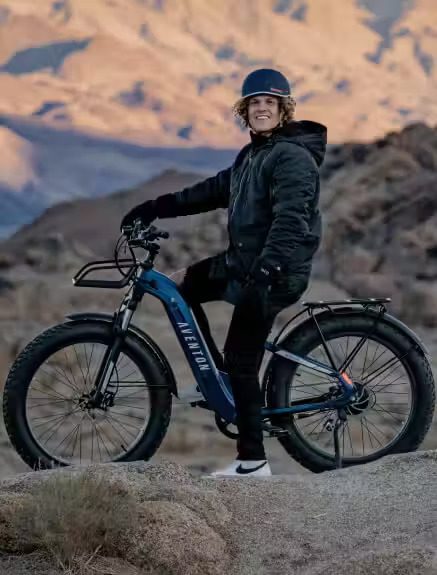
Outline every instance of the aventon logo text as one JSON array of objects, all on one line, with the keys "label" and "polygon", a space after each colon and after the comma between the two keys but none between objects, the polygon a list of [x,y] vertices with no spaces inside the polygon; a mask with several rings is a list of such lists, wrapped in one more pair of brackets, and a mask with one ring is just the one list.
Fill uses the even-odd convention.
[{"label": "aventon logo text", "polygon": [[200,348],[200,344],[198,342],[196,337],[192,335],[192,330],[187,323],[182,323],[178,322],[178,327],[179,327],[184,339],[187,343],[192,355],[198,366],[200,370],[210,370],[211,368],[206,358]]}]

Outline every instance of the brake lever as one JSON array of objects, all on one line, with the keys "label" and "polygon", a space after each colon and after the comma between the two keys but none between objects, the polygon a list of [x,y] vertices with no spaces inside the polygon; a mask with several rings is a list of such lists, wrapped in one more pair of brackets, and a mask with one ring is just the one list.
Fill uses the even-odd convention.
[{"label": "brake lever", "polygon": [[131,233],[134,228],[132,227],[134,226],[123,226],[121,229],[122,235],[127,236]]}]

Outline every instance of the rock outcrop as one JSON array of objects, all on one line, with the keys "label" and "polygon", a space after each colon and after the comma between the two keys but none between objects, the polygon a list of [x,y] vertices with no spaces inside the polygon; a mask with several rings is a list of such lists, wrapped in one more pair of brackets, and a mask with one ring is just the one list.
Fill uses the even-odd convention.
[{"label": "rock outcrop", "polygon": [[437,130],[418,123],[369,145],[347,145],[334,151],[334,156],[325,168],[328,172],[322,200],[322,210],[325,215],[325,233],[323,255],[326,277],[355,297],[393,297],[392,309],[407,322],[433,327],[437,325]]},{"label": "rock outcrop", "polygon": [[[156,465],[150,463],[110,464],[92,467],[86,472],[95,478],[104,477],[111,489],[114,500],[127,492],[135,499],[137,510],[130,540],[115,550],[117,558],[108,558],[97,552],[87,565],[116,564],[119,573],[189,575],[252,575],[288,573],[311,575],[334,573],[338,575],[362,575],[431,574],[437,571],[437,503],[434,495],[437,476],[437,455],[435,451],[388,457],[373,464],[319,475],[275,476],[269,479],[208,479],[191,476],[183,467],[167,462]],[[19,536],[11,527],[11,512],[26,505],[26,500],[42,482],[61,476],[83,473],[79,468],[23,474],[0,482],[0,544],[4,554],[0,560],[3,573],[25,575],[45,572],[25,568],[30,548],[22,548]],[[58,573],[35,544],[31,550],[46,572]]]}]

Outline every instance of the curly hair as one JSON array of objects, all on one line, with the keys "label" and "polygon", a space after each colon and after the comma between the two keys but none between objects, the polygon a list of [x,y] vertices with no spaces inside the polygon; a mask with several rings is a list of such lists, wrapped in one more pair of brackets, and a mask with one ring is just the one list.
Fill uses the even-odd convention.
[{"label": "curly hair", "polygon": [[[294,119],[295,115],[296,102],[293,97],[289,96],[285,98],[279,98],[280,124],[282,125],[291,121]],[[238,100],[233,107],[233,114],[245,128],[249,126],[248,113],[248,108],[250,97],[246,97]]]}]

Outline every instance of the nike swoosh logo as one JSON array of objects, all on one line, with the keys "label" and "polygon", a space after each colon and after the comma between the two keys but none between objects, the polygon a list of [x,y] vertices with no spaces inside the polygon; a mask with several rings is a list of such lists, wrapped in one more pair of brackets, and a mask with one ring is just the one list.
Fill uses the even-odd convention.
[{"label": "nike swoosh logo", "polygon": [[267,461],[263,462],[263,463],[256,467],[247,469],[242,467],[241,464],[236,468],[236,473],[241,474],[249,474],[255,471],[260,469],[266,465]]}]

